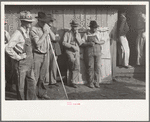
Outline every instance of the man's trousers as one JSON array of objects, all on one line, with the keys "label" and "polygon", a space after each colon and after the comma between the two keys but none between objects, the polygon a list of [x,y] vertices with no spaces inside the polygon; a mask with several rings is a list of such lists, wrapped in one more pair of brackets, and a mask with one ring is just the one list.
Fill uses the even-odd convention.
[{"label": "man's trousers", "polygon": [[145,32],[140,31],[139,30],[138,35],[136,42],[136,46],[137,56],[137,60],[136,64],[139,65],[144,65],[145,63],[145,40],[146,42],[145,38],[146,40],[145,33]]},{"label": "man's trousers", "polygon": [[17,92],[17,96],[18,100],[34,100],[38,99],[36,97],[36,83],[35,81],[32,62],[29,62],[32,64],[23,64],[19,62],[16,62],[15,65],[15,70],[17,75],[16,88]]},{"label": "man's trousers", "polygon": [[128,41],[126,37],[127,36],[120,36],[119,39],[120,46],[119,44],[120,47],[118,48],[119,58],[119,65],[124,66],[128,66],[129,65],[129,61],[130,51]]},{"label": "man's trousers", "polygon": [[47,70],[48,66],[47,68],[48,60],[48,54],[44,54],[34,53],[34,72],[35,78],[37,82],[36,85],[37,83],[37,90],[36,90],[38,98],[39,97],[41,97],[46,94],[46,87],[44,85],[44,81],[46,76]]},{"label": "man's trousers", "polygon": [[101,55],[90,55],[86,54],[85,56],[85,60],[87,67],[86,65],[87,69],[87,76],[89,77],[87,77],[89,84],[93,83],[97,83],[101,82]]},{"label": "man's trousers", "polygon": [[67,52],[68,66],[71,76],[71,84],[76,84],[74,83],[78,82],[80,69],[80,57],[79,52],[73,52],[69,51]]}]

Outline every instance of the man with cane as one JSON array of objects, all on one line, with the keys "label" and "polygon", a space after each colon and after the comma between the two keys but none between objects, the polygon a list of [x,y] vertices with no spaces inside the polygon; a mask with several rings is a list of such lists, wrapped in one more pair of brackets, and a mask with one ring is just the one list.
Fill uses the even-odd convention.
[{"label": "man with cane", "polygon": [[50,98],[47,94],[47,90],[45,86],[44,87],[44,82],[46,75],[47,72],[48,56],[50,48],[49,39],[50,41],[49,32],[49,28],[47,24],[48,18],[48,17],[45,13],[41,12],[38,12],[38,16],[36,17],[38,20],[37,26],[36,24],[35,27],[32,28],[31,32],[31,36],[33,44],[33,48],[34,64],[34,70],[35,78],[37,82],[36,84],[37,86],[37,96],[42,99],[50,99]]},{"label": "man with cane", "polygon": [[[58,42],[60,39],[59,35],[57,34],[57,30],[53,25],[53,23],[55,19],[52,14],[49,14],[49,20],[47,24],[49,25],[49,31],[53,34],[49,34],[51,43],[54,50],[54,52],[52,52],[52,48],[49,52],[49,60],[48,58],[49,65],[48,72],[46,76],[46,82],[48,82],[51,87],[53,85],[58,86],[57,81],[57,67],[56,62],[57,60],[59,55],[61,55],[61,51],[60,46]],[[54,54],[52,53],[55,53],[55,57],[54,59]],[[56,57],[56,61],[55,60]]]}]

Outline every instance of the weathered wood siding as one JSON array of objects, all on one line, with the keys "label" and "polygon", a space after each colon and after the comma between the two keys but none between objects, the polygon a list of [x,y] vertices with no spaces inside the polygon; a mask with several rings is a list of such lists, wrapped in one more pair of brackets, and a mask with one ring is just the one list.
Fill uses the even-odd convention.
[{"label": "weathered wood siding", "polygon": [[[108,27],[109,29],[108,33],[110,38],[109,37],[110,50],[109,48],[111,54],[112,68],[113,69],[116,65],[116,23],[118,18],[118,14],[117,9],[116,9],[111,6],[66,6],[59,6],[61,5],[53,6],[48,5],[42,6],[31,6],[28,5],[24,6],[5,6],[5,13],[6,19],[8,22],[8,26],[7,24],[6,30],[11,34],[17,29],[20,24],[19,21],[18,16],[19,18],[19,12],[25,10],[29,10],[33,15],[35,17],[39,11],[43,11],[47,13],[53,13],[56,20],[54,24],[55,27],[57,27],[59,32],[61,36],[61,40],[60,45],[63,39],[63,35],[65,31],[65,29],[70,29],[70,25],[69,23],[74,19],[78,21],[80,25],[80,28],[83,28],[88,29],[89,27],[89,22],[92,20],[96,20],[100,27]],[[61,69],[62,71],[66,70],[66,58],[64,53],[59,59],[58,61]],[[35,22],[34,22],[33,25],[37,23]],[[110,73],[109,75],[111,76],[112,74]],[[61,48],[63,49],[62,45]]]}]

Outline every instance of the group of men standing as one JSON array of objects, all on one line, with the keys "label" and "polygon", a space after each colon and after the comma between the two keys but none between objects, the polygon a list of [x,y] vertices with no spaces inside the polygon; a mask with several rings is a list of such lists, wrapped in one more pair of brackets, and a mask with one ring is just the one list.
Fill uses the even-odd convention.
[{"label": "group of men standing", "polygon": [[[61,55],[61,50],[58,42],[60,38],[57,32],[56,28],[53,27],[53,22],[55,19],[52,14],[46,14],[42,12],[38,12],[38,16],[35,17],[38,21],[34,27],[31,27],[31,25],[34,20],[30,12],[28,11],[21,11],[20,14],[21,27],[13,33],[8,42],[5,48],[6,54],[14,60],[14,69],[16,76],[16,82],[17,100],[34,100],[39,98],[42,99],[50,99],[47,93],[47,90],[44,84],[45,81],[50,83],[48,85],[57,85],[56,76],[57,78],[57,56]],[[79,24],[73,20],[70,24],[72,29],[65,33],[64,38],[62,44],[65,48],[69,66],[69,69],[71,73],[71,81],[69,85],[72,87],[77,88],[75,83],[79,75],[80,69],[80,50],[79,46],[83,46],[86,47],[86,51],[87,65],[89,81],[89,87],[93,88],[94,86],[99,87],[100,70],[101,66],[100,64],[101,48],[100,44],[104,44],[104,42],[101,38],[99,33],[97,30],[98,25],[97,25],[96,21],[90,21],[90,30],[81,38],[80,33],[79,35],[78,28]],[[54,48],[54,53],[53,51]],[[95,79],[96,76],[96,81]]]},{"label": "group of men standing", "polygon": [[[118,25],[118,33],[119,37],[118,35],[119,45],[118,51],[119,57],[119,65],[124,67],[127,68],[134,68],[130,65],[129,64],[130,50],[128,40],[126,36],[130,29],[128,23],[127,24],[126,11],[124,10],[120,12],[119,20]],[[145,14],[141,12],[137,12],[137,27],[136,27],[138,34],[136,41],[136,53],[137,57],[136,60],[136,64],[137,66],[142,65],[146,64],[145,63],[145,43],[146,39],[145,34],[145,23],[146,21]]]},{"label": "group of men standing", "polygon": [[[39,98],[42,99],[50,99],[47,93],[47,90],[44,84],[45,81],[50,85],[54,85],[58,86],[57,81],[57,71],[58,67],[57,60],[58,56],[62,53],[58,42],[60,39],[57,30],[53,25],[55,19],[52,14],[46,14],[43,12],[38,12],[38,16],[35,17],[38,21],[36,25],[32,28],[32,22],[35,21],[32,17],[32,14],[28,11],[20,11],[20,17],[21,27],[15,31],[11,37],[9,35],[5,30],[5,38],[6,72],[6,80],[8,85],[12,79],[8,78],[8,74],[15,74],[16,79],[15,80],[17,95],[17,100],[35,100]],[[87,76],[89,87],[92,88],[96,87],[99,88],[100,86],[99,84],[101,80],[101,45],[105,43],[101,36],[100,32],[96,29],[100,26],[98,26],[96,21],[90,21],[90,26],[89,24],[90,29],[84,34],[82,38],[79,32],[78,33],[78,28],[79,24],[73,20],[70,24],[71,26],[71,30],[67,31],[64,35],[62,44],[65,48],[65,52],[67,56],[68,66],[71,76],[71,80],[68,85],[74,88],[77,88],[76,82],[77,84],[80,71],[80,46],[83,46],[85,50],[84,51],[85,63],[87,71]],[[126,16],[125,12],[122,12],[120,18],[121,21],[119,27],[119,41],[121,46],[120,57],[120,65],[121,65],[127,68],[132,68],[129,64],[129,59],[130,51],[126,35],[129,30],[129,28],[126,20]],[[144,50],[140,48],[140,41],[144,45],[145,41],[144,34],[145,30],[144,23],[145,21],[143,15],[141,18],[142,24],[139,24],[139,35],[137,41],[137,46],[139,51]],[[10,65],[9,67],[10,58],[13,59],[13,67],[11,72],[10,70]],[[139,65],[142,52],[140,52],[138,56],[137,63]]]}]

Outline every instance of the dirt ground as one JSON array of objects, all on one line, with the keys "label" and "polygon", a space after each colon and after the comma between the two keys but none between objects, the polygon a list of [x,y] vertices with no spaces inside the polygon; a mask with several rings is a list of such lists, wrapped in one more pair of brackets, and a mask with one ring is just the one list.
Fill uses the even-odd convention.
[{"label": "dirt ground", "polygon": [[[70,87],[65,84],[65,86],[69,100],[91,100],[96,99],[94,100],[105,99],[145,99],[146,97],[146,92],[145,87],[146,83],[144,78],[121,77],[117,77],[109,84],[103,84],[99,85],[102,87],[98,88],[89,88],[86,84],[84,85],[78,85],[78,88],[74,88]],[[58,85],[60,86],[48,86],[46,85],[48,92],[48,94],[51,98],[51,100],[65,100],[67,99],[65,95],[64,90],[62,86],[62,84],[59,80]],[[6,100],[16,100],[16,92],[11,92],[7,91],[5,92],[6,98],[5,96]]]}]

